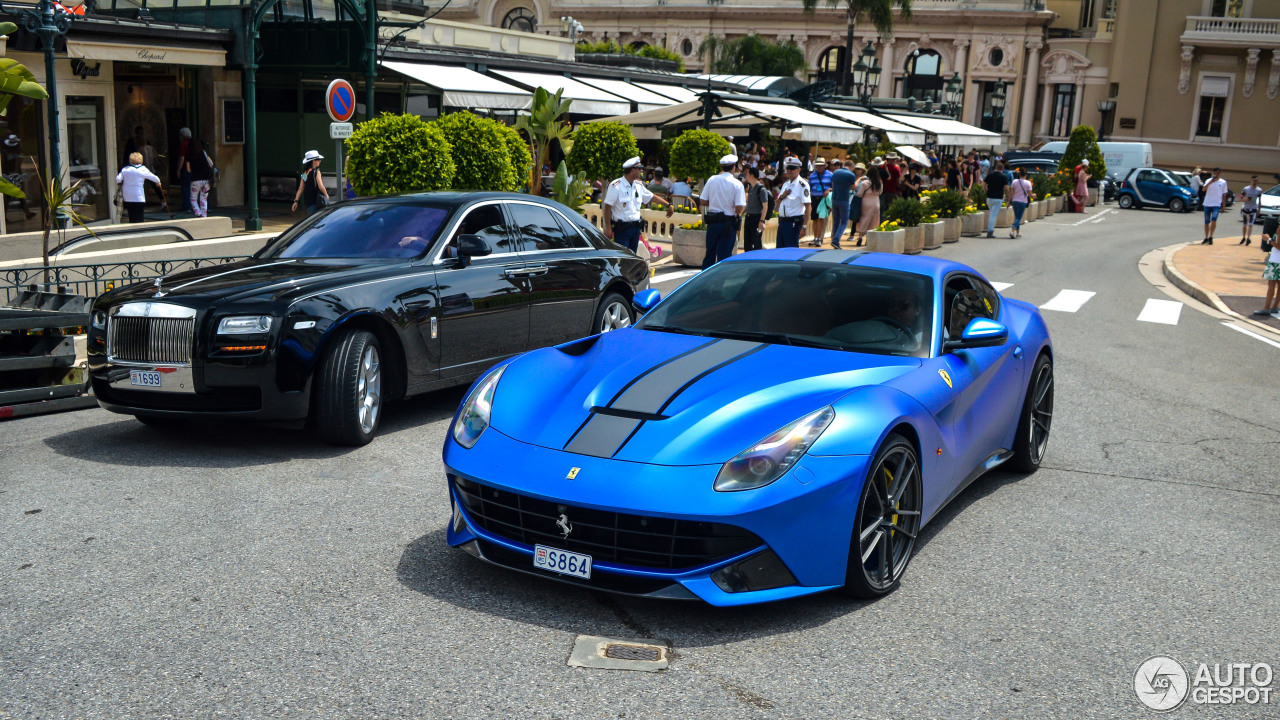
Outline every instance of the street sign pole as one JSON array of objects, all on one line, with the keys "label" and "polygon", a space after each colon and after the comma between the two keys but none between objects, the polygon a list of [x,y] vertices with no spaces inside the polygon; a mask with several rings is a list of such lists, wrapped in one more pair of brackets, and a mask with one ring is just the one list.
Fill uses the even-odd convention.
[{"label": "street sign pole", "polygon": [[348,122],[332,122],[330,126],[330,137],[335,140],[335,156],[337,163],[338,192],[341,200],[346,198],[345,187],[345,170],[342,151],[344,139],[350,137],[353,131],[353,125]]},{"label": "street sign pole", "polygon": [[337,173],[339,202],[346,197],[345,186],[345,176],[342,153],[343,140],[351,136],[353,129],[351,121],[356,109],[354,88],[346,80],[336,79],[331,82],[326,91],[326,109],[332,121],[330,125],[330,136],[335,142],[335,157],[337,164]]}]

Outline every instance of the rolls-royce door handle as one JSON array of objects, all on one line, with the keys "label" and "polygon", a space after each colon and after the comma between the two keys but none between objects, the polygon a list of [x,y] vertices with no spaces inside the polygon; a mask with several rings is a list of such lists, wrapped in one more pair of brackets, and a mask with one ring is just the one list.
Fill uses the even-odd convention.
[{"label": "rolls-royce door handle", "polygon": [[549,272],[549,267],[544,265],[542,266],[525,267],[517,269],[509,269],[504,272],[505,276],[511,278],[519,278],[539,276]]}]

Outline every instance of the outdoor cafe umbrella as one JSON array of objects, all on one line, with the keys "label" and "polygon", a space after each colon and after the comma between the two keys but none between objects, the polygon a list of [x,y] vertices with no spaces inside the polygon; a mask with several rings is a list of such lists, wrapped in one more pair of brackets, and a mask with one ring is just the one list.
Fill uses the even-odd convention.
[{"label": "outdoor cafe umbrella", "polygon": [[920,163],[924,166],[928,167],[932,164],[927,154],[915,146],[906,145],[896,146],[896,150],[900,152],[903,156]]}]

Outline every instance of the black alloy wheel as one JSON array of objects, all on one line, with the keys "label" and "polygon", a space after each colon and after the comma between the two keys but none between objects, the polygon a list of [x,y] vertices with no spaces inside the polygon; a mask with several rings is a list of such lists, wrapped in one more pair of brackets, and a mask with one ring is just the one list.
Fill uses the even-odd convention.
[{"label": "black alloy wheel", "polygon": [[872,463],[872,469],[864,483],[854,525],[844,591],[854,597],[870,599],[885,595],[897,587],[910,561],[921,525],[922,491],[920,463],[914,446],[902,436],[894,434],[889,436]]},{"label": "black alloy wheel", "polygon": [[1042,462],[1048,443],[1053,413],[1054,387],[1053,366],[1048,356],[1042,353],[1035,363],[1020,417],[1011,465],[1016,470],[1027,473],[1035,472]]},{"label": "black alloy wheel", "polygon": [[630,303],[621,294],[614,292],[610,292],[605,295],[600,303],[592,329],[592,334],[609,332],[630,327],[634,322],[634,311]]},{"label": "black alloy wheel", "polygon": [[316,429],[323,439],[332,444],[351,446],[365,445],[375,436],[380,424],[383,399],[383,380],[379,342],[374,335],[364,330],[352,330],[334,339],[323,359],[315,377],[315,393],[313,397],[313,420]]}]

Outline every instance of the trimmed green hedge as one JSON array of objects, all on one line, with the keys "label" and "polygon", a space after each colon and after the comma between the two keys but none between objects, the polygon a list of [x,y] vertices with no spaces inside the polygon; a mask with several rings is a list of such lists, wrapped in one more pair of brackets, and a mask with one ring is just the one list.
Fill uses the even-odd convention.
[{"label": "trimmed green hedge", "polygon": [[690,177],[700,182],[720,172],[719,162],[722,157],[733,152],[733,148],[729,141],[717,134],[703,129],[691,129],[684,132],[673,141],[670,148],[670,175],[674,178],[683,178]]},{"label": "trimmed green hedge", "polygon": [[453,148],[453,160],[457,167],[452,188],[461,190],[500,191],[522,187],[524,183],[523,175],[518,174],[511,161],[506,128],[501,123],[463,111],[444,115],[432,123],[442,132]]},{"label": "trimmed green hedge", "polygon": [[608,179],[623,175],[622,165],[626,160],[641,154],[630,126],[619,122],[594,122],[580,125],[572,134],[572,147],[566,158],[570,173],[585,173],[587,180]]},{"label": "trimmed green hedge", "polygon": [[346,173],[357,195],[368,196],[445,189],[452,187],[457,169],[453,159],[453,148],[443,132],[415,115],[383,114],[359,124],[345,143],[347,162]]}]

